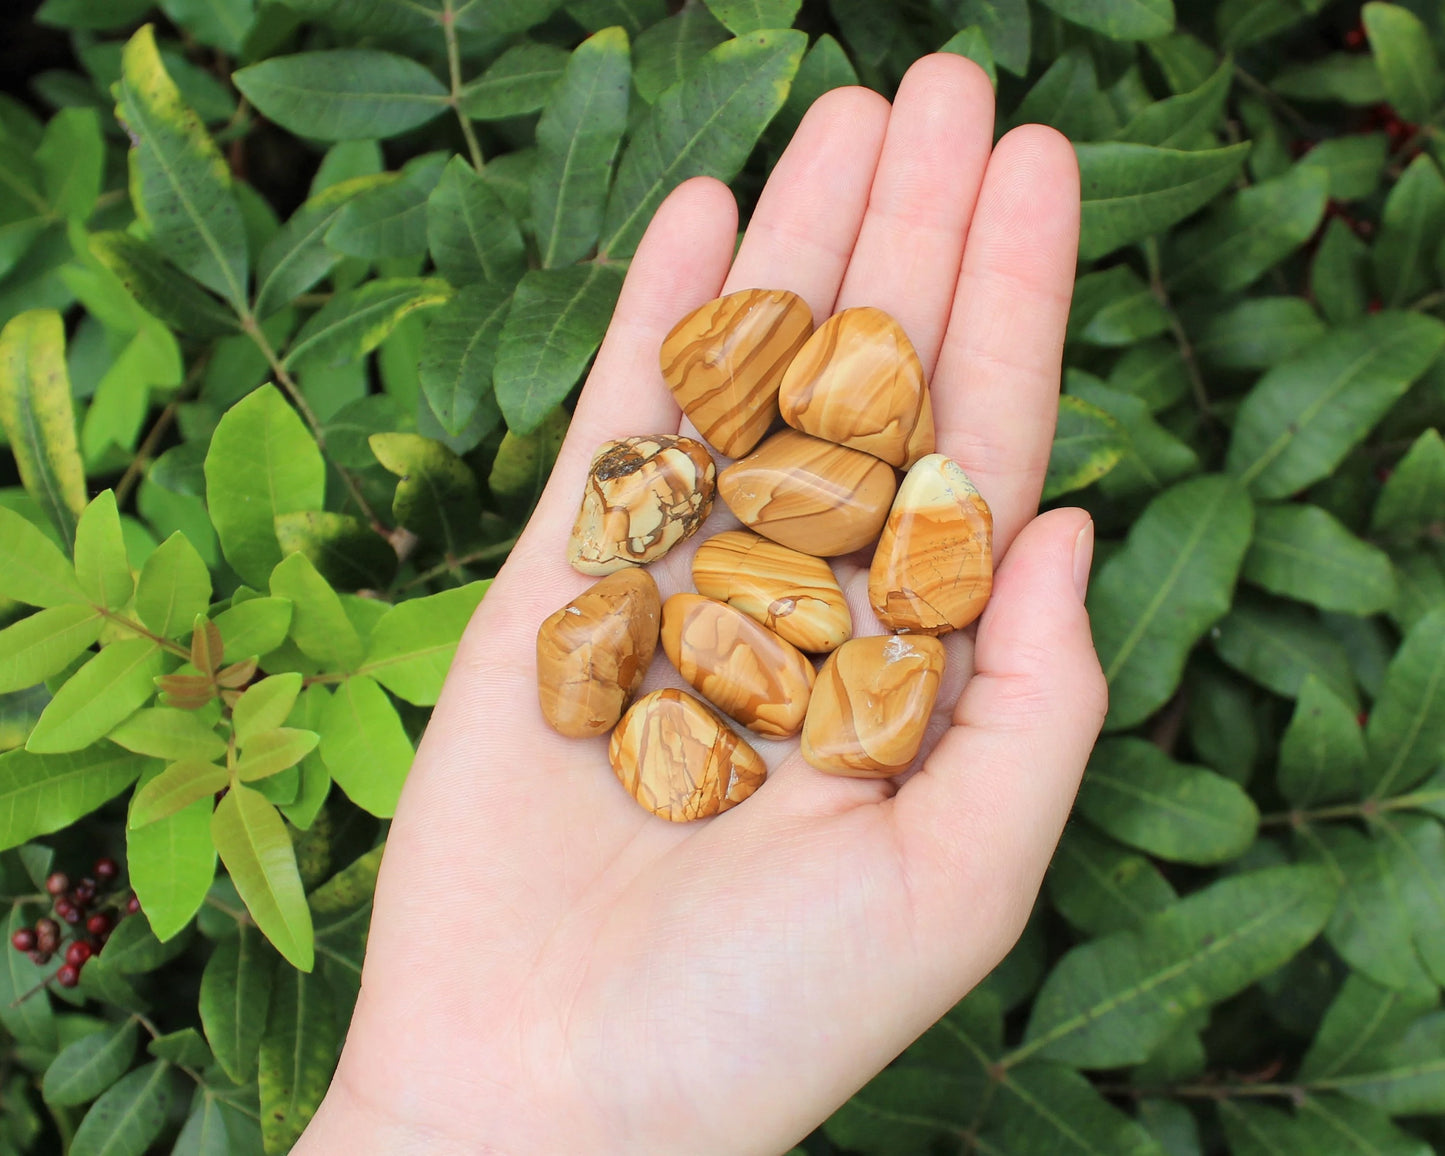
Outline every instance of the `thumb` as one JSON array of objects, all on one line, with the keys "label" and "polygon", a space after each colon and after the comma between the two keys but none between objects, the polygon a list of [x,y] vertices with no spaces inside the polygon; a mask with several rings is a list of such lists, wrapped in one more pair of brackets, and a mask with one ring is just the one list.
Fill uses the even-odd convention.
[{"label": "thumb", "polygon": [[1093,547],[1093,523],[1085,511],[1065,508],[1038,516],[1015,540],[997,574],[992,597],[980,622],[975,649],[975,673],[958,701],[953,725],[929,757],[922,772],[910,779],[893,799],[919,897],[936,910],[919,913],[976,940],[984,927],[998,928],[1000,957],[1021,930],[1071,807],[1085,765],[1106,713],[1107,686],[1094,649],[1084,598]]}]

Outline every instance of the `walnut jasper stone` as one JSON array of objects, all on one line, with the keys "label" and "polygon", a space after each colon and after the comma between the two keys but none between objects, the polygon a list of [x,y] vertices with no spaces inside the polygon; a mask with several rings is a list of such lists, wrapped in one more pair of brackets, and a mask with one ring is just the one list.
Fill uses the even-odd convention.
[{"label": "walnut jasper stone", "polygon": [[718,477],[718,491],[738,519],[753,530],[785,546],[816,556],[842,555],[873,543],[883,525],[896,488],[894,472],[886,463],[869,455],[788,429],[773,435],[751,454],[724,469]]},{"label": "walnut jasper stone", "polygon": [[930,401],[921,361],[903,329],[890,315],[874,307],[854,307],[833,315],[817,329],[788,367],[779,397],[782,418],[792,427],[828,441],[865,452],[903,468],[934,449],[934,430]]},{"label": "walnut jasper stone", "polygon": [[925,636],[874,636],[850,640],[831,655],[819,673],[802,733],[801,754],[810,765],[825,772],[856,777],[888,777],[905,771],[918,753],[937,694],[945,662],[944,646],[936,638]]},{"label": "walnut jasper stone", "polygon": [[700,594],[729,604],[805,652],[829,653],[852,635],[852,621],[847,601],[827,561],[793,550],[746,530],[730,530],[710,537],[697,548],[692,565],[693,582]]},{"label": "walnut jasper stone", "polygon": [[629,569],[605,576],[543,622],[537,636],[537,667],[540,707],[549,726],[566,737],[582,738],[602,735],[617,723],[633,694],[638,690],[653,656],[660,633],[661,600],[655,581],[645,570]]},{"label": "walnut jasper stone", "polygon": [[664,650],[683,678],[717,707],[758,734],[779,738],[795,736],[802,726],[815,676],[811,663],[799,650],[737,609],[697,594],[680,593],[669,597],[663,605],[662,642]]},{"label": "walnut jasper stone", "polygon": [[887,519],[870,568],[868,587],[870,602],[883,624],[893,631],[940,634],[965,627],[979,616],[991,593],[993,567],[991,546],[992,520],[988,506],[959,465],[942,454],[930,454],[919,461],[905,476]]},{"label": "walnut jasper stone", "polygon": [[705,439],[722,454],[735,458],[750,451],[765,434],[778,412],[777,398],[784,371],[812,332],[812,315],[806,303],[794,293],[783,290],[749,289],[723,296],[698,307],[675,326],[661,345],[661,372],[675,398]]},{"label": "walnut jasper stone", "polygon": [[675,435],[647,435],[604,443],[593,460],[580,509],[568,545],[569,562],[582,573],[600,575],[655,561],[696,531],[710,512],[715,490],[716,468],[706,447],[693,439]]},{"label": "walnut jasper stone", "polygon": [[667,820],[682,821],[704,818],[726,810],[750,796],[766,778],[767,770],[762,758],[713,711],[685,692],[670,688],[652,692],[635,702],[613,733],[609,749],[611,763],[626,789],[647,809]]}]

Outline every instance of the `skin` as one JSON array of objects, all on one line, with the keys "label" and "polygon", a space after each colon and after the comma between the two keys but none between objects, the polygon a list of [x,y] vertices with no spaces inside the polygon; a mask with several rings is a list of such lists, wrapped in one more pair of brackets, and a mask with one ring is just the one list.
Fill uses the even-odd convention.
[{"label": "skin", "polygon": [[[735,259],[736,206],[724,185],[701,177],[679,187],[660,208],[631,266],[616,313],[540,506],[467,631],[402,797],[382,866],[360,1000],[334,1084],[297,1154],[750,1153],[774,1156],[799,1140],[985,976],[1016,940],[1029,913],[1105,712],[1106,692],[1082,599],[1092,552],[1092,524],[1082,510],[1036,514],[1056,413],[1063,335],[1075,268],[1079,205],[1077,166],[1065,138],[1042,126],[1018,127],[993,146],[993,94],[984,73],[962,57],[935,54],[911,67],[892,104],[865,88],[836,89],[814,104],[770,179]],[[947,637],[949,667],[922,761],[900,781],[828,777],[801,762],[794,743],[755,742],[772,775],[748,803],[713,819],[679,826],[648,815],[621,788],[606,759],[606,739],[566,740],[546,729],[536,704],[533,639],[539,622],[591,582],[567,567],[563,551],[591,454],[602,440],[646,432],[688,431],[656,367],[660,340],[685,312],[723,292],[760,285],[798,291],[820,319],[848,305],[872,304],[893,313],[913,339],[931,377],[940,451],[958,459],[993,508],[998,569],[993,597],[976,628]],[[664,595],[687,588],[691,551],[705,535],[735,524],[720,510],[698,536],[653,568]],[[861,633],[882,633],[866,606],[866,559],[837,567]],[[679,684],[659,656],[643,690]]]}]

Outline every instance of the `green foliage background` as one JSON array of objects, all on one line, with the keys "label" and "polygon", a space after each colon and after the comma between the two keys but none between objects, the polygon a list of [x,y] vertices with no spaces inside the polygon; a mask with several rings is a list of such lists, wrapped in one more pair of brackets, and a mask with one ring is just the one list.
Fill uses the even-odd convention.
[{"label": "green foliage background", "polygon": [[1169,1156],[1307,1154],[1422,1156],[1445,1145],[1445,447],[1445,177],[1445,5],[1288,0],[922,0],[45,0],[26,29],[61,58],[0,106],[0,774],[0,890],[12,932],[44,912],[43,878],[115,854],[143,904],[66,991],[18,951],[0,951],[0,1154],[285,1153],[324,1094],[357,985],[385,824],[462,628],[525,519],[567,426],[566,406],[604,331],[629,257],[658,201],[680,180],[705,172],[733,182],[745,209],[812,99],[858,81],[889,93],[912,59],[940,47],[975,59],[997,79],[1001,126],[1042,120],[1076,141],[1085,196],[1079,273],[1047,499],[1087,505],[1101,530],[1090,608],[1113,699],[1107,724],[1033,921],[997,972],[804,1143],[806,1153]]}]

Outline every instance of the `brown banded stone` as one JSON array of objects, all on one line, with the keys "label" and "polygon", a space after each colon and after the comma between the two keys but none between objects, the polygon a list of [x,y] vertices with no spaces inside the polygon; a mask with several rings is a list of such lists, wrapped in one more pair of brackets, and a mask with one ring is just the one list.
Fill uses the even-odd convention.
[{"label": "brown banded stone", "polygon": [[603,575],[654,561],[695,532],[709,514],[715,493],[716,469],[707,448],[693,438],[660,434],[631,437],[602,444],[593,460],[568,546],[569,563],[584,574]]},{"label": "brown banded stone", "polygon": [[663,603],[661,637],[664,650],[683,678],[719,709],[758,734],[776,738],[793,737],[801,729],[815,675],[811,662],[799,650],[737,609],[699,594],[681,593],[671,596]]},{"label": "brown banded stone", "polygon": [[660,631],[661,599],[655,582],[646,570],[630,568],[603,577],[576,598],[544,620],[537,635],[537,669],[539,700],[544,718],[553,729],[566,737],[581,738],[599,736],[613,727],[640,686],[654,653]]},{"label": "brown banded stone", "polygon": [[825,772],[854,777],[889,777],[905,771],[918,753],[937,694],[945,662],[944,645],[932,636],[884,636],[851,639],[830,655],[818,676],[802,733],[801,754],[810,765]]},{"label": "brown banded stone", "polygon": [[782,419],[797,430],[867,453],[902,468],[933,449],[933,424],[929,396],[921,361],[903,329],[889,314],[872,306],[844,309],[821,324],[790,364],[780,387],[779,402]]},{"label": "brown banded stone", "polygon": [[694,310],[675,326],[661,345],[661,372],[678,403],[708,443],[727,457],[738,457],[750,451],[765,434],[778,412],[777,394],[785,369],[812,332],[812,315],[800,296],[785,290],[747,289],[714,299]]},{"label": "brown banded stone", "polygon": [[884,625],[897,632],[941,634],[967,626],[980,615],[990,595],[993,575],[991,511],[960,465],[940,453],[925,456],[908,472],[898,491],[870,565],[868,588],[870,603]]},{"label": "brown banded stone", "polygon": [[767,768],[761,757],[712,710],[687,693],[669,687],[643,696],[626,712],[612,736],[609,748],[610,761],[624,787],[650,812],[675,822],[709,817],[728,809],[750,796],[766,778]]},{"label": "brown banded stone", "polygon": [[843,555],[873,543],[881,528],[897,487],[893,470],[878,458],[786,428],[766,440],[757,450],[724,469],[718,477],[718,492],[740,522],[782,545],[816,556]]}]

